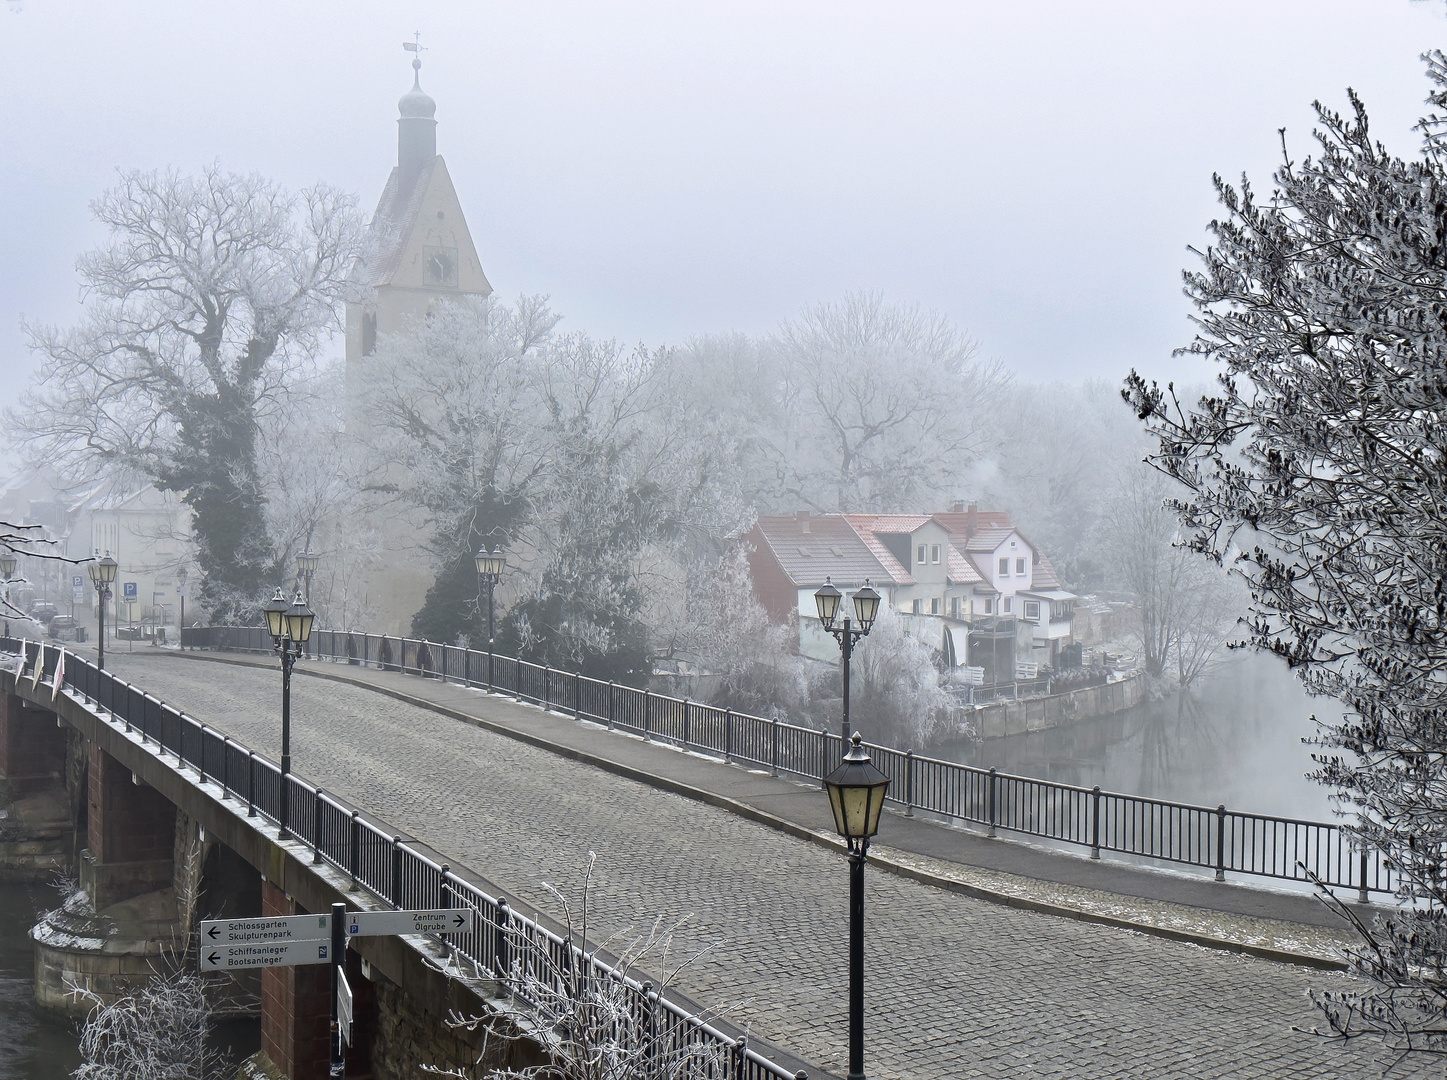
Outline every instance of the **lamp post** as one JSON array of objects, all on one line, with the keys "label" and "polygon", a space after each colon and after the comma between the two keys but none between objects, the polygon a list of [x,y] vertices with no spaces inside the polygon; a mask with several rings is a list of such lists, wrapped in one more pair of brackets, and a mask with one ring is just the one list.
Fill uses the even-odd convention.
[{"label": "lamp post", "polygon": [[505,556],[500,546],[495,546],[492,553],[488,553],[484,543],[475,555],[475,565],[480,585],[485,585],[487,592],[488,622],[488,643],[489,661],[488,682],[490,688],[493,683],[494,609],[494,590],[506,568]]},{"label": "lamp post", "polygon": [[298,571],[304,585],[304,598],[306,605],[310,607],[310,584],[313,576],[319,565],[319,557],[308,550],[300,554],[297,558]]},{"label": "lamp post", "polygon": [[115,580],[118,564],[107,551],[103,558],[91,562],[88,572],[97,594],[99,622],[98,629],[98,655],[97,668],[104,668],[105,652],[104,648],[105,636],[105,600],[110,594],[110,586]]},{"label": "lamp post", "polygon": [[7,549],[0,556],[0,584],[3,584],[3,596],[5,612],[4,621],[4,635],[8,638],[10,634],[10,626],[8,616],[10,608],[10,581],[14,578],[17,564],[17,558],[14,552]]},{"label": "lamp post", "polygon": [[278,813],[280,838],[288,836],[289,821],[290,725],[290,683],[292,667],[305,646],[311,632],[314,614],[304,602],[302,594],[298,592],[293,602],[288,605],[279,586],[275,595],[263,609],[274,649],[281,658],[282,672],[282,738],[280,803]]},{"label": "lamp post", "polygon": [[870,839],[877,831],[889,778],[874,766],[864,748],[859,733],[853,733],[850,751],[825,780],[837,831],[845,838],[850,860],[849,1080],[865,1080],[863,1061],[864,1029],[863,985],[864,971],[864,866]]},{"label": "lamp post", "polygon": [[851,732],[849,706],[850,662],[854,645],[861,638],[868,635],[877,616],[880,598],[867,578],[863,587],[853,594],[852,598],[858,625],[852,627],[850,618],[846,616],[840,625],[836,625],[843,594],[833,585],[830,577],[826,577],[826,583],[814,594],[820,620],[825,630],[832,634],[838,642],[842,652],[843,692],[842,738],[847,741]]}]

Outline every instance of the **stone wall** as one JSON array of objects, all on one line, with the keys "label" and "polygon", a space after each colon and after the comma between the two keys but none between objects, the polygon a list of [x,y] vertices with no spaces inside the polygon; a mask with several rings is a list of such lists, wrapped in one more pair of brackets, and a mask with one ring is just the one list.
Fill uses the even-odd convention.
[{"label": "stone wall", "polygon": [[1140,703],[1144,698],[1145,680],[1143,675],[1136,674],[1119,681],[1050,696],[998,702],[975,709],[971,718],[979,735],[986,739],[1056,728],[1082,721],[1125,711]]}]

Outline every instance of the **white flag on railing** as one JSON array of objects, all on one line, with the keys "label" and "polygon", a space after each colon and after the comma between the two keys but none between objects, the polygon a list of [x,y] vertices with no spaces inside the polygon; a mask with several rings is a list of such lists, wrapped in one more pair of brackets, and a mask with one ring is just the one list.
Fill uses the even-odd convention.
[{"label": "white flag on railing", "polygon": [[52,693],[52,701],[58,696],[58,692],[64,680],[64,672],[66,651],[61,646],[51,683]]},{"label": "white flag on railing", "polygon": [[42,641],[38,647],[36,660],[32,678],[32,691],[37,690],[38,686],[43,670],[43,661],[45,645]]},{"label": "white flag on railing", "polygon": [[14,673],[17,681],[23,676],[26,662],[26,656],[23,648],[16,661]]}]

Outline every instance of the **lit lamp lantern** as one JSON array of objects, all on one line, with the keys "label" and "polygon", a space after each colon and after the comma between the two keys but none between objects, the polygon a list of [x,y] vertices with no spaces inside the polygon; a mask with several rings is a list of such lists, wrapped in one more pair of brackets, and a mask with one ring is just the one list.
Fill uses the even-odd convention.
[{"label": "lit lamp lantern", "polygon": [[863,1004],[864,954],[864,865],[870,839],[877,831],[889,780],[872,762],[864,749],[860,735],[854,733],[851,748],[841,764],[824,778],[837,830],[847,841],[850,865],[850,951],[849,1080],[863,1080],[864,1008]]}]

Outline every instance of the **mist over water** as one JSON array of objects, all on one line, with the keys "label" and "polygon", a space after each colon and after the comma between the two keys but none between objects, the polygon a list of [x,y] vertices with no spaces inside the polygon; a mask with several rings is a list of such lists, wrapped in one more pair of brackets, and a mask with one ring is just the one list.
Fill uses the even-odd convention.
[{"label": "mist over water", "polygon": [[1329,699],[1310,699],[1279,660],[1253,653],[1233,660],[1192,692],[1143,704],[1127,712],[1048,731],[984,741],[974,747],[960,742],[946,747],[943,756],[1008,772],[1064,783],[1182,802],[1318,820],[1332,820],[1333,812],[1326,789],[1310,780],[1312,747],[1301,742],[1316,731],[1310,718],[1314,713],[1330,718],[1341,708]]}]

